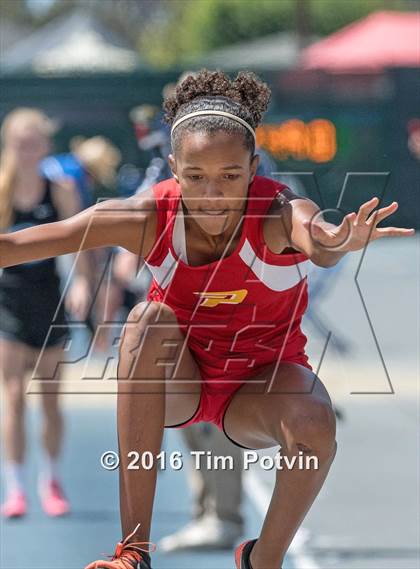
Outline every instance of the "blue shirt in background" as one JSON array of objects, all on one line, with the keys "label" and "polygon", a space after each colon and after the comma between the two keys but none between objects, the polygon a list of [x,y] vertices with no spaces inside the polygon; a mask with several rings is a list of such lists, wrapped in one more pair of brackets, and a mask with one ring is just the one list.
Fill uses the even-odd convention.
[{"label": "blue shirt in background", "polygon": [[42,176],[53,183],[59,182],[66,178],[71,178],[75,184],[81,200],[81,205],[83,209],[90,207],[93,203],[92,190],[88,175],[81,163],[75,155],[69,153],[67,154],[58,154],[49,156],[42,160],[40,164],[40,172]]}]

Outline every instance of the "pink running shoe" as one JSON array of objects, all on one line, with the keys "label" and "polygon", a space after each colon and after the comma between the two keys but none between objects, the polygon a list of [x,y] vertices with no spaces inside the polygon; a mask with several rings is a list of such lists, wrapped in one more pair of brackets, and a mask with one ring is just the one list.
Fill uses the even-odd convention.
[{"label": "pink running shoe", "polygon": [[1,515],[6,518],[16,518],[24,516],[27,512],[27,503],[25,494],[20,490],[15,490],[9,494],[1,508]]},{"label": "pink running shoe", "polygon": [[65,497],[61,487],[57,480],[53,480],[46,482],[44,481],[40,483],[39,492],[42,507],[44,511],[48,516],[55,517],[66,515],[70,510],[69,503]]}]

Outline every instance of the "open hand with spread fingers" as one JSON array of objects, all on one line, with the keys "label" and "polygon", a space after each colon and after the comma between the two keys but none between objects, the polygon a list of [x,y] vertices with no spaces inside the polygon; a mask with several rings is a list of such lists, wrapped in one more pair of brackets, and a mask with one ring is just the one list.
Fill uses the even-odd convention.
[{"label": "open hand with spread fingers", "polygon": [[362,249],[370,242],[385,237],[404,237],[414,235],[415,230],[395,227],[378,228],[377,225],[396,211],[398,207],[398,202],[393,202],[387,206],[374,211],[379,202],[379,198],[375,197],[361,205],[357,213],[353,212],[345,216],[341,224],[336,226],[322,220],[318,214],[311,220],[305,221],[304,225],[309,231],[312,238],[319,246],[339,252],[345,252],[356,251]]}]

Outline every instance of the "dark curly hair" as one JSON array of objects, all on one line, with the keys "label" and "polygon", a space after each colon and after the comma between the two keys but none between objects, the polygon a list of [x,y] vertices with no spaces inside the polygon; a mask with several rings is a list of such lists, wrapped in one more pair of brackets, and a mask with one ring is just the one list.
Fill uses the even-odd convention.
[{"label": "dark curly hair", "polygon": [[[208,109],[229,112],[248,122],[254,130],[260,123],[269,103],[271,94],[269,87],[252,72],[239,72],[236,78],[232,80],[223,71],[211,71],[203,68],[200,72],[189,74],[182,80],[178,84],[173,95],[166,98],[163,105],[165,112],[165,121],[170,125],[180,118],[191,112]],[[255,144],[252,134],[242,125],[226,117],[210,115],[194,117],[182,123],[176,128],[172,137],[172,145],[174,150],[179,147],[182,136],[186,131],[191,132],[203,131],[210,134],[220,130],[234,134],[241,134],[244,138],[245,145],[254,155],[255,149]]]}]

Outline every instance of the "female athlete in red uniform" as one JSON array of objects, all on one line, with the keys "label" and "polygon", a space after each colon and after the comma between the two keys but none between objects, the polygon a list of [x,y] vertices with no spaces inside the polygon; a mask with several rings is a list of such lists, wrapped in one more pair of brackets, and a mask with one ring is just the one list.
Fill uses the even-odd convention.
[{"label": "female athlete in red uniform", "polygon": [[165,103],[166,117],[171,127],[173,153],[169,158],[173,178],[134,198],[104,201],[65,221],[1,236],[2,266],[75,251],[107,246],[121,246],[144,258],[154,277],[147,301],[138,304],[129,315],[121,341],[118,374],[118,430],[120,457],[120,505],[124,540],[119,543],[112,560],[91,562],[88,569],[151,569],[148,541],[156,481],[156,470],[127,470],[129,451],[160,453],[164,427],[184,426],[199,421],[210,421],[223,428],[227,436],[242,447],[258,449],[281,445],[283,454],[289,457],[308,454],[318,457],[319,469],[279,469],[273,496],[260,536],[236,549],[237,569],[279,569],[293,537],[322,486],[335,455],[335,419],[328,393],[309,365],[304,350],[306,339],[299,326],[307,301],[306,272],[310,261],[324,267],[333,266],[346,252],[362,249],[368,242],[382,237],[413,235],[413,230],[376,226],[396,210],[396,203],[374,211],[379,202],[375,197],[345,217],[339,227],[325,222],[314,202],[296,197],[287,187],[256,175],[255,132],[269,101],[269,88],[251,73],[241,73],[233,81],[220,72],[203,71],[184,80]]}]

